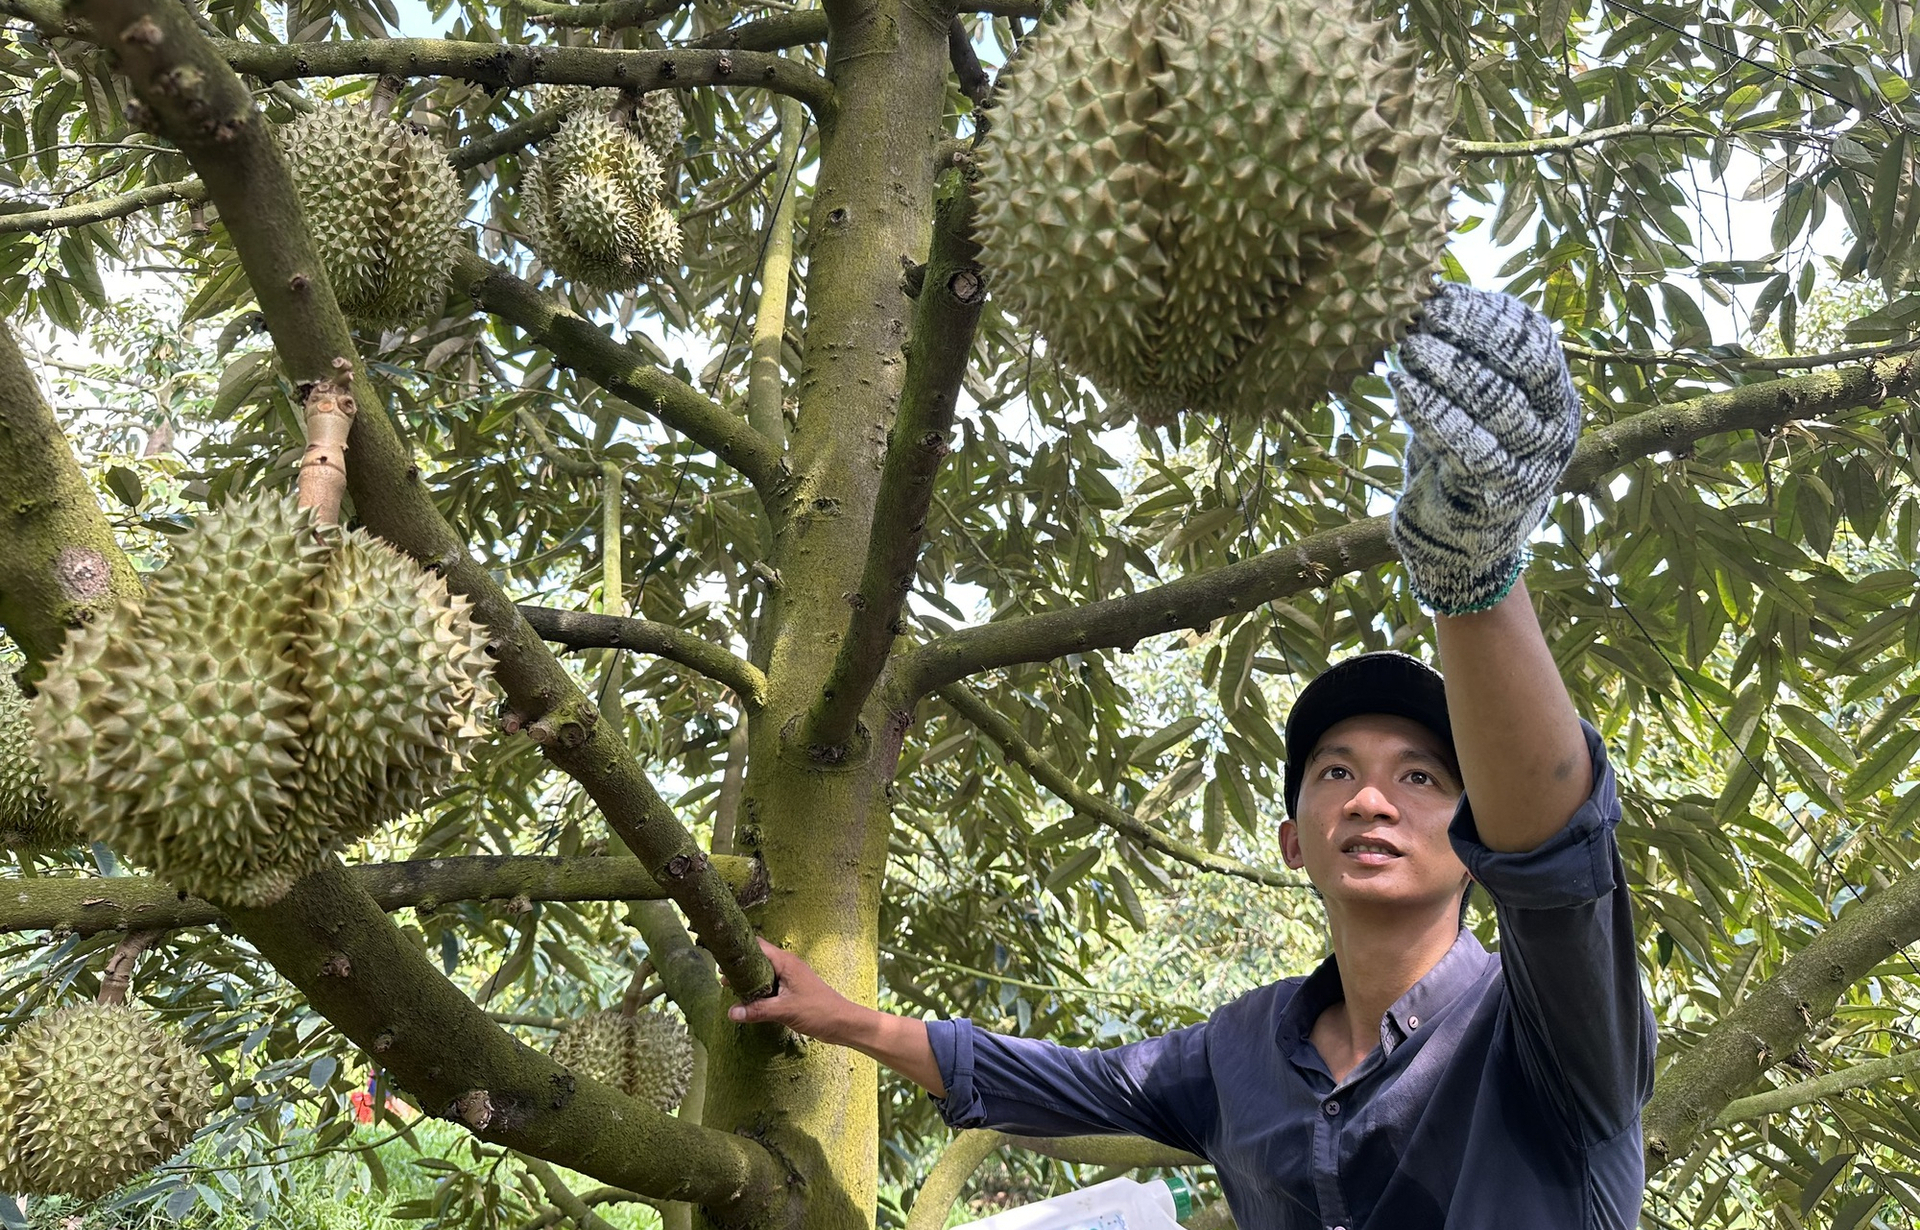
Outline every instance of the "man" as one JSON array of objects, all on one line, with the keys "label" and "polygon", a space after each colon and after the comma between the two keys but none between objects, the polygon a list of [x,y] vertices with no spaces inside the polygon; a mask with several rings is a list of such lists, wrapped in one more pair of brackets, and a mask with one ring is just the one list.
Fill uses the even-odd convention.
[{"label": "man", "polygon": [[[1640,989],[1625,878],[1612,833],[1620,810],[1600,738],[1575,715],[1519,578],[1528,536],[1544,512],[1578,437],[1578,401],[1550,325],[1512,298],[1446,285],[1403,345],[1393,390],[1411,436],[1392,533],[1421,600],[1433,609],[1445,679],[1403,654],[1367,654],[1338,664],[1305,688],[1287,721],[1285,861],[1308,876],[1324,899],[1333,955],[1310,975],[1254,990],[1190,1029],[1101,1052],[978,1031],[967,1020],[919,1022],[858,1007],[829,989],[796,957],[768,946],[781,986],[776,996],[731,1010],[734,1021],[780,1021],[809,1036],[859,1049],[929,1090],[953,1126],[991,1126],[1028,1134],[1135,1133],[1206,1156],[1215,1166],[1241,1230],[1626,1229],[1636,1225],[1644,1187],[1640,1114],[1651,1087],[1654,1027]],[[1463,896],[1475,881],[1493,898],[1502,952],[1490,956],[1461,924]]]}]

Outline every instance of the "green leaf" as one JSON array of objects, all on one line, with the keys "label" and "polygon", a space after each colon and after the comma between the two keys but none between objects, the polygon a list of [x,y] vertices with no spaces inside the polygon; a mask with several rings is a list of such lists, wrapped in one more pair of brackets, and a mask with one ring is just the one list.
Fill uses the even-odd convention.
[{"label": "green leaf", "polygon": [[1907,164],[1908,140],[1905,130],[1895,130],[1877,162],[1872,189],[1870,219],[1874,237],[1884,251],[1892,248],[1895,238],[1894,231]]},{"label": "green leaf", "polygon": [[105,473],[104,480],[110,492],[128,508],[137,509],[144,499],[144,487],[139,477],[125,466],[111,466]]},{"label": "green leaf", "polygon": [[1879,1191],[1875,1190],[1855,1197],[1842,1206],[1835,1216],[1832,1230],[1853,1230],[1869,1217],[1886,1199]]},{"label": "green leaf", "polygon": [[1204,790],[1202,808],[1202,834],[1204,847],[1210,851],[1217,851],[1224,836],[1226,817],[1226,807],[1223,787],[1219,779],[1209,780]]},{"label": "green leaf", "polygon": [[1145,821],[1154,821],[1173,805],[1186,797],[1205,782],[1203,761],[1196,757],[1183,762],[1151,789],[1135,810],[1136,817]]},{"label": "green leaf", "polygon": [[1085,876],[1099,861],[1103,852],[1100,847],[1090,846],[1082,849],[1054,868],[1044,881],[1046,888],[1058,894],[1064,894],[1065,890]]},{"label": "green leaf", "polygon": [[1248,835],[1257,835],[1261,825],[1258,805],[1254,792],[1237,763],[1225,756],[1216,756],[1213,764],[1214,782],[1222,787],[1224,800],[1236,823]]},{"label": "green leaf", "polygon": [[1913,765],[1915,754],[1920,751],[1920,729],[1908,729],[1894,734],[1881,743],[1849,778],[1845,790],[1847,801],[1857,802],[1876,793]]},{"label": "green leaf", "polygon": [[1855,1156],[1853,1152],[1842,1152],[1815,1167],[1802,1189],[1798,1210],[1803,1216],[1808,1215],[1829,1186]]},{"label": "green leaf", "polygon": [[1134,747],[1129,756],[1130,763],[1143,766],[1152,765],[1160,755],[1189,738],[1205,722],[1201,716],[1190,716],[1178,720],[1143,738]]}]

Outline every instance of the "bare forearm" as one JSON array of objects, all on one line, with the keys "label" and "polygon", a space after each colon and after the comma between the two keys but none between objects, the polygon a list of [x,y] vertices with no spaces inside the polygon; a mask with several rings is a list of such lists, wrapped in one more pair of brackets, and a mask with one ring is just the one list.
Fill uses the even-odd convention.
[{"label": "bare forearm", "polygon": [[776,1022],[812,1039],[857,1050],[920,1085],[938,1098],[946,1093],[924,1022],[862,1006],[829,987],[802,958],[761,939],[760,944],[778,978],[776,994],[728,1008],[729,1018],[737,1023]]},{"label": "bare forearm", "polygon": [[1558,832],[1591,791],[1592,766],[1578,718],[1544,639],[1523,582],[1491,610],[1458,616],[1436,616],[1437,635],[1456,750],[1481,841],[1491,850],[1531,851]]},{"label": "bare forearm", "polygon": [[930,1043],[926,1024],[922,1021],[850,1005],[853,1010],[840,1037],[828,1040],[858,1051],[912,1081],[936,1097],[945,1097],[946,1090]]}]

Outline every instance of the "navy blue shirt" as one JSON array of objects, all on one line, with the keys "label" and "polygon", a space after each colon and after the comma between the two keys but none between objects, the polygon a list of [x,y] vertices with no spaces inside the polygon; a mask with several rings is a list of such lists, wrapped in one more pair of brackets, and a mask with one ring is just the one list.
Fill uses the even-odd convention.
[{"label": "navy blue shirt", "polygon": [[1469,932],[1382,1017],[1379,1046],[1337,1083],[1308,1039],[1320,1012],[1343,998],[1337,964],[1329,957],[1311,975],[1262,987],[1221,1008],[1206,1022],[1157,1038],[1101,1051],[991,1034],[962,1019],[929,1023],[930,1039],[947,1092],[940,1113],[954,1127],[991,1127],[1027,1135],[1136,1134],[1201,1155],[1214,1164],[1240,1230],[1630,1229],[1637,1221],[1645,1187],[1640,1114],[1652,1088],[1655,1024],[1642,994],[1625,879],[1613,832],[1620,815],[1613,776],[1597,732],[1585,728],[1595,776],[1591,795],[1561,832],[1530,853],[1500,853],[1481,845],[1469,804],[1463,799],[1449,830],[1454,849],[1495,903],[1502,951],[1490,955]]}]

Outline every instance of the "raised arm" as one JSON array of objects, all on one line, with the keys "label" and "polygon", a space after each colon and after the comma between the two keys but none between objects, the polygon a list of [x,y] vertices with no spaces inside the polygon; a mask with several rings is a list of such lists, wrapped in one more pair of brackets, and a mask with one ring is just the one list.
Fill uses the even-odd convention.
[{"label": "raised arm", "polygon": [[1593,766],[1577,716],[1540,629],[1523,582],[1517,582],[1505,599],[1487,611],[1436,618],[1436,630],[1457,757],[1483,845],[1498,852],[1532,851],[1560,831],[1591,792]]},{"label": "raised arm", "polygon": [[1434,611],[1451,724],[1464,784],[1484,846],[1503,853],[1533,850],[1562,829],[1593,788],[1592,763],[1575,713],[1521,582],[1528,536],[1539,523],[1573,453],[1579,430],[1579,402],[1552,326],[1543,316],[1510,297],[1448,284],[1437,292],[1400,350],[1401,369],[1391,376],[1397,404],[1409,430],[1405,491],[1393,513],[1393,535],[1420,599]]}]

